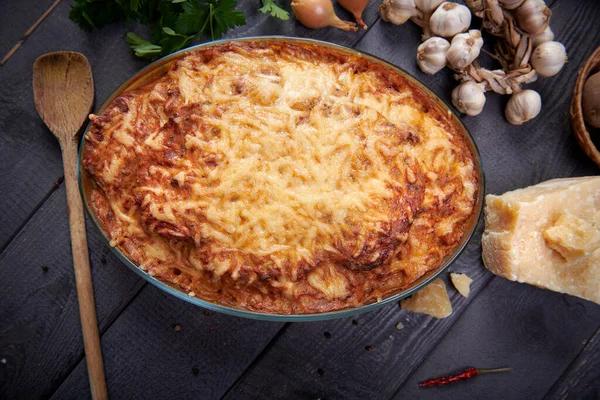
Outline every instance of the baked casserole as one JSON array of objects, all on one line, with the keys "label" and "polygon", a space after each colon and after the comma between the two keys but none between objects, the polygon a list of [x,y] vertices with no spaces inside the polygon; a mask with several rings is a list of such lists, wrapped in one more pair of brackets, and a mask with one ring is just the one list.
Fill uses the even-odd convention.
[{"label": "baked casserole", "polygon": [[322,313],[371,303],[408,286],[441,263],[458,244],[475,209],[480,177],[462,132],[447,112],[410,81],[390,69],[362,57],[315,44],[278,41],[229,42],[194,51],[174,62],[167,73],[143,87],[124,92],[110,103],[100,115],[93,115],[83,146],[82,164],[94,184],[89,197],[91,208],[111,242],[142,269],[194,296],[219,304],[265,313],[288,314]]}]

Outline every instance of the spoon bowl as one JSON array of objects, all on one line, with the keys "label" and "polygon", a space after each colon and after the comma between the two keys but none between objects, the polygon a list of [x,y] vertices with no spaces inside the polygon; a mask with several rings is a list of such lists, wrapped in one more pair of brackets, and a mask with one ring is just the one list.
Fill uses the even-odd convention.
[{"label": "spoon bowl", "polygon": [[35,61],[33,69],[33,88],[36,109],[47,126],[60,141],[68,139],[75,136],[85,122],[92,108],[94,95],[94,88],[91,68],[87,59],[83,54],[74,52],[56,52],[43,55]]}]

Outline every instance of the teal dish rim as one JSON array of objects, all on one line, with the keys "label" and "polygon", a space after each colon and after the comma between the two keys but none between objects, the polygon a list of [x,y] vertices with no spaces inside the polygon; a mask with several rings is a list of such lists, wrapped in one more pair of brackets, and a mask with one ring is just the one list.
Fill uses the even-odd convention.
[{"label": "teal dish rim", "polygon": [[235,316],[258,320],[285,322],[318,321],[351,316],[371,311],[410,296],[433,280],[454,263],[467,246],[475,232],[482,214],[485,191],[485,177],[480,153],[472,136],[458,116],[445,101],[440,98],[415,77],[402,69],[378,57],[340,45],[319,40],[284,36],[260,36],[234,39],[225,39],[199,44],[176,52],[153,62],[139,71],[115,90],[98,109],[95,113],[101,113],[112,100],[127,90],[139,87],[159,77],[167,70],[171,63],[189,53],[199,49],[232,42],[264,41],[273,42],[279,41],[322,46],[368,59],[386,67],[405,77],[426,94],[443,109],[447,110],[449,116],[461,126],[469,149],[474,157],[475,167],[479,175],[479,184],[475,212],[471,215],[467,230],[451,254],[435,269],[427,273],[405,289],[396,292],[379,301],[358,307],[316,314],[276,314],[262,313],[223,305],[190,296],[173,285],[162,281],[150,275],[133,262],[118,248],[110,245],[110,240],[91,209],[88,197],[91,186],[87,173],[81,167],[84,140],[91,125],[89,121],[80,140],[77,170],[79,187],[86,213],[95,229],[99,232],[105,243],[120,260],[138,275],[161,290],[185,301],[209,310]]}]

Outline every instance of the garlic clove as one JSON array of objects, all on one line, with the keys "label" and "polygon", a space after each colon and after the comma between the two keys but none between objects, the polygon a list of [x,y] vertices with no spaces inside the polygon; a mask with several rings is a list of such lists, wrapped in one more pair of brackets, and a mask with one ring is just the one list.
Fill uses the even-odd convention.
[{"label": "garlic clove", "polygon": [[542,34],[548,26],[551,15],[551,10],[546,5],[543,0],[526,0],[515,10],[515,16],[518,26],[525,32],[532,35]]},{"label": "garlic clove", "polygon": [[446,39],[439,37],[431,37],[420,45],[417,47],[417,63],[422,71],[425,73],[433,75],[445,67],[447,62],[446,53],[450,46],[450,44]]},{"label": "garlic clove", "polygon": [[452,92],[452,101],[455,107],[461,112],[471,116],[475,116],[481,113],[486,101],[485,93],[482,86],[472,81],[466,81],[457,86]]},{"label": "garlic clove", "polygon": [[562,68],[567,61],[567,57],[565,48],[561,43],[554,41],[550,41],[541,44],[535,48],[531,56],[530,62],[532,66],[540,76],[547,77],[556,75]]},{"label": "garlic clove", "polygon": [[511,124],[520,125],[536,117],[540,113],[542,104],[540,95],[536,91],[527,89],[517,92],[512,95],[507,104],[505,111],[506,118]]},{"label": "garlic clove", "polygon": [[499,2],[502,7],[503,8],[507,10],[511,10],[515,9],[521,5],[524,1],[525,0],[499,0]]},{"label": "garlic clove", "polygon": [[439,6],[431,16],[429,23],[430,29],[435,35],[449,38],[467,30],[471,23],[471,12],[466,6],[455,3],[445,2]]},{"label": "garlic clove", "polygon": [[415,4],[415,0],[383,0],[383,1],[379,8],[379,12],[382,20],[398,25],[403,24],[409,20],[410,18],[418,15],[418,11]]},{"label": "garlic clove", "polygon": [[415,0],[416,7],[422,12],[427,14],[432,12],[437,9],[444,0]]},{"label": "garlic clove", "polygon": [[543,43],[554,40],[554,34],[551,29],[549,25],[541,34],[535,35],[532,36],[532,44],[534,48],[538,46]]},{"label": "garlic clove", "polygon": [[469,66],[479,55],[483,44],[483,40],[481,36],[481,32],[478,30],[470,30],[469,32],[456,35],[452,40],[450,47],[447,52],[446,55],[448,63],[451,67],[457,70],[463,70]]}]

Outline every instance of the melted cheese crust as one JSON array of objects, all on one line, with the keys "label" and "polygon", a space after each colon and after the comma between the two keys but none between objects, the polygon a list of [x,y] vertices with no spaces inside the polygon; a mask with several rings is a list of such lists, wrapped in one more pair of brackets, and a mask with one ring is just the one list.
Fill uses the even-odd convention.
[{"label": "melted cheese crust", "polygon": [[474,207],[478,180],[472,157],[462,137],[440,109],[402,77],[384,67],[354,56],[312,45],[249,42],[222,45],[194,52],[177,61],[165,76],[144,87],[120,95],[99,116],[90,116],[93,124],[85,139],[83,163],[95,185],[91,195],[92,206],[113,244],[146,271],[201,298],[251,310],[280,313],[314,313],[356,306],[382,298],[385,294],[407,286],[440,263],[460,239]]}]

